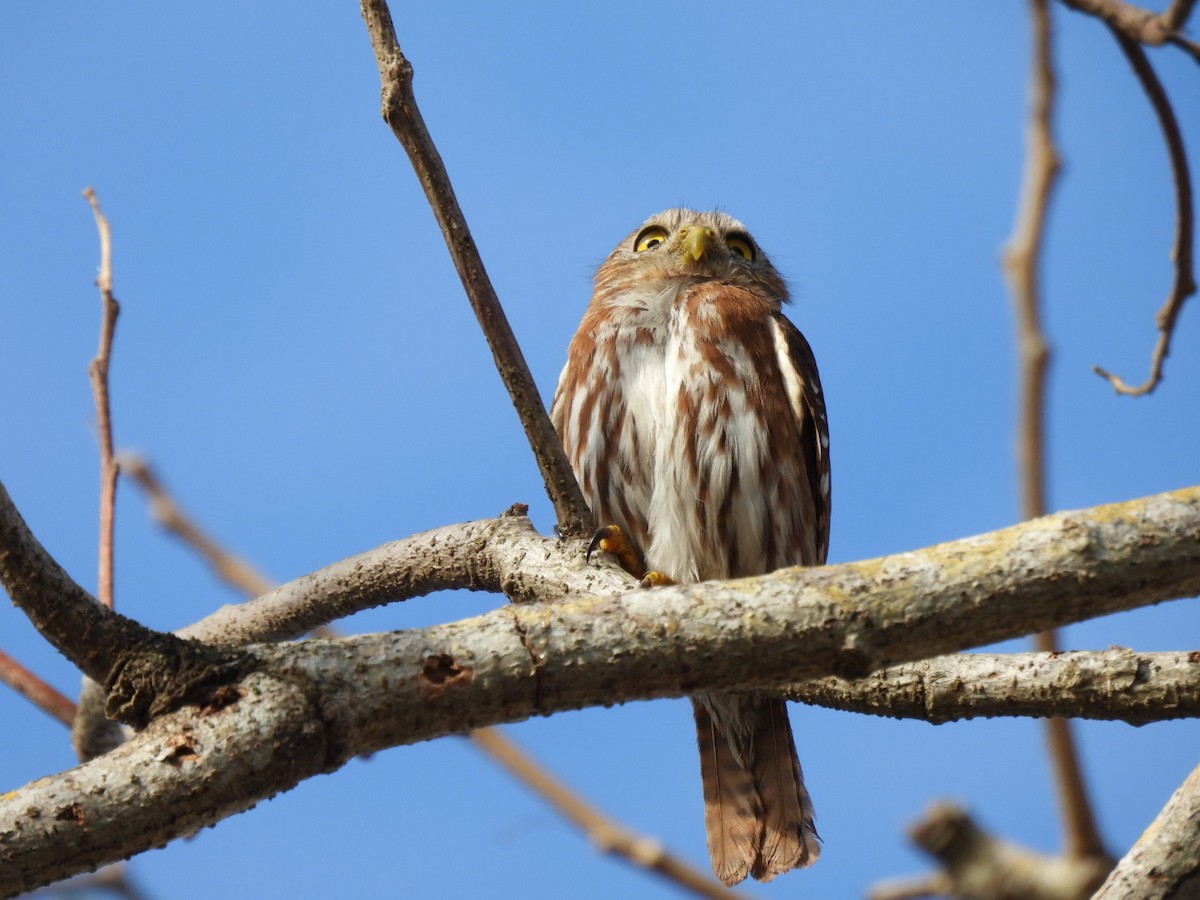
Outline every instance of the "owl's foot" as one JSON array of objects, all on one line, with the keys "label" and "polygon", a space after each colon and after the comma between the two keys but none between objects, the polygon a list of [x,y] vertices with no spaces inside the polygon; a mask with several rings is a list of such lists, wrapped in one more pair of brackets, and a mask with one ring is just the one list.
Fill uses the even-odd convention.
[{"label": "owl's foot", "polygon": [[612,524],[601,528],[596,531],[586,553],[585,559],[590,562],[592,554],[598,550],[614,555],[621,568],[634,577],[640,580],[646,575],[646,566],[640,552],[624,533],[618,525]]},{"label": "owl's foot", "polygon": [[674,579],[662,572],[653,570],[646,573],[640,581],[639,586],[645,588],[659,587],[679,584]]}]

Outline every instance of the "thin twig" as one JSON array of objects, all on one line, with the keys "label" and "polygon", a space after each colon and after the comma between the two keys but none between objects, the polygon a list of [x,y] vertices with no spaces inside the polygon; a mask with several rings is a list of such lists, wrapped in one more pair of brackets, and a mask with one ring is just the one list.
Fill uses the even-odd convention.
[{"label": "thin twig", "polygon": [[495,364],[521,420],[557,515],[559,532],[565,536],[582,537],[592,526],[591,516],[543,404],[531,374],[493,288],[454,193],[445,167],[424,123],[412,89],[413,68],[399,47],[388,6],[384,0],[362,0],[361,8],[381,75],[383,116],[406,151],[433,210],[465,290],[494,357]]},{"label": "thin twig", "polygon": [[1168,8],[1159,17],[1165,29],[1171,32],[1176,32],[1183,27],[1192,13],[1196,0],[1172,0]]},{"label": "thin twig", "polygon": [[496,728],[469,731],[468,736],[474,744],[583,831],[599,850],[616,855],[635,865],[654,871],[698,896],[723,900],[741,895],[724,887],[710,877],[670,854],[655,840],[630,832],[579,797],[528,756]]},{"label": "thin twig", "polygon": [[1050,55],[1050,23],[1046,0],[1033,0],[1034,62],[1026,163],[1017,221],[1002,258],[1016,312],[1020,383],[1020,419],[1017,445],[1023,518],[1030,519],[1046,514],[1044,407],[1046,379],[1051,354],[1040,322],[1039,277],[1041,250],[1050,199],[1061,164],[1054,142],[1051,127],[1055,86],[1055,78]]},{"label": "thin twig", "polygon": [[1174,0],[1168,9],[1161,14],[1118,0],[1061,0],[1066,6],[1100,19],[1135,42],[1152,46],[1160,46],[1170,43],[1190,54],[1200,62],[1200,46],[1184,38],[1180,33],[1192,11],[1195,0]]},{"label": "thin twig", "polygon": [[0,649],[0,680],[29,700],[41,710],[69,727],[74,719],[76,707],[72,701]]},{"label": "thin twig", "polygon": [[96,285],[100,292],[102,311],[98,353],[88,366],[89,379],[92,385],[96,410],[100,459],[100,503],[98,579],[97,596],[101,603],[111,609],[114,601],[113,572],[113,539],[116,487],[118,468],[114,458],[108,380],[112,343],[119,306],[112,292],[111,249],[111,234],[108,221],[102,213],[94,190],[89,187],[82,192],[93,213],[99,234],[100,250],[100,264]]},{"label": "thin twig", "polygon": [[208,564],[216,575],[232,587],[250,597],[262,596],[274,588],[274,584],[251,564],[222,547],[183,512],[146,460],[134,454],[121,454],[121,471],[132,479],[148,496],[152,517],[161,527],[173,534],[200,555]]},{"label": "thin twig", "polygon": [[[1056,85],[1051,48],[1051,24],[1047,0],[1031,0],[1033,35],[1033,69],[1031,79],[1031,105],[1025,174],[1016,226],[1005,252],[1004,264],[1016,310],[1020,367],[1020,416],[1018,452],[1023,517],[1030,520],[1046,513],[1045,450],[1045,408],[1046,382],[1050,353],[1040,321],[1039,270],[1049,202],[1061,164],[1053,139],[1052,125]],[[1066,854],[1074,857],[1103,855],[1104,851],[1083,779],[1070,723],[1064,719],[1046,719],[1047,739],[1066,835]],[[1052,630],[1035,636],[1034,647],[1041,652],[1057,651],[1057,636]]]},{"label": "thin twig", "polygon": [[[1174,262],[1174,278],[1168,297],[1155,317],[1159,335],[1152,354],[1149,378],[1141,385],[1131,386],[1118,376],[1098,366],[1093,366],[1093,371],[1108,381],[1118,393],[1130,396],[1142,396],[1154,390],[1161,380],[1164,361],[1169,352],[1176,321],[1186,299],[1196,291],[1194,268],[1194,208],[1190,171],[1181,132],[1171,104],[1142,47],[1123,32],[1110,24],[1110,29],[1133,69],[1157,116],[1167,148],[1173,176],[1176,201],[1176,225],[1171,257]],[[1177,6],[1191,7],[1189,3],[1181,3]]]}]

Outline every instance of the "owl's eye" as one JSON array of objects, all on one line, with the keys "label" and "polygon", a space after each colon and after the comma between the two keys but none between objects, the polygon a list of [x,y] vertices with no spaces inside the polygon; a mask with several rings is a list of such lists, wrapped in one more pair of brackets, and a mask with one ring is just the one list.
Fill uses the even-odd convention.
[{"label": "owl's eye", "polygon": [[662,245],[668,237],[668,231],[661,226],[651,225],[642,230],[635,239],[634,246],[635,253],[642,253],[656,248]]},{"label": "owl's eye", "polygon": [[725,236],[725,242],[730,251],[741,258],[746,261],[753,261],[756,257],[756,250],[752,241],[748,235],[741,233],[732,233]]}]

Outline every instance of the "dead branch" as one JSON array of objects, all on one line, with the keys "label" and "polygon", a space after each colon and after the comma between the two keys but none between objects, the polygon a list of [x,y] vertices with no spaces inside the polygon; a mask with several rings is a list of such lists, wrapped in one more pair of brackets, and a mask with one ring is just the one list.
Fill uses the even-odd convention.
[{"label": "dead branch", "polygon": [[[1045,395],[1050,353],[1040,321],[1040,264],[1050,198],[1061,164],[1053,139],[1053,119],[1056,85],[1051,46],[1051,24],[1047,0],[1031,0],[1033,59],[1025,172],[1017,223],[1003,258],[1017,314],[1020,382],[1020,418],[1018,449],[1023,516],[1028,519],[1044,515],[1046,510],[1045,457]],[[1067,852],[1074,857],[1105,855],[1083,778],[1071,725],[1065,719],[1050,718],[1045,723],[1048,748],[1064,824]],[[1058,650],[1055,632],[1047,631],[1035,636],[1035,649],[1049,653]]]},{"label": "dead branch", "polygon": [[[711,690],[773,687],[838,671],[857,674],[935,653],[949,652],[1088,617],[1200,591],[1200,487],[1075,513],[1062,513],[986,535],[876,560],[814,569],[791,569],[751,579],[626,592],[617,596],[509,606],[473,619],[412,631],[248,648],[241,652],[254,661],[205,704],[165,715],[115,751],[58,776],[50,776],[0,798],[0,833],[6,834],[6,865],[0,869],[0,894],[24,890],[127,855],[218,820],[313,775],[333,770],[357,754],[561,710]],[[12,544],[0,503],[0,573],[26,566],[27,545]],[[26,582],[8,580],[12,598],[23,605]]]},{"label": "dead branch", "polygon": [[998,839],[977,825],[965,810],[953,803],[935,803],[917,822],[909,827],[910,839],[940,864],[937,875],[916,881],[879,885],[868,893],[869,900],[896,900],[926,896],[958,898],[962,900],[1086,900],[1103,880],[1113,861],[1097,857],[1048,856]]},{"label": "dead branch", "polygon": [[1133,41],[1153,46],[1160,46],[1167,43],[1174,44],[1200,61],[1200,46],[1184,38],[1181,32],[1194,6],[1194,0],[1173,0],[1168,9],[1161,14],[1118,0],[1062,0],[1064,5],[1098,18]]},{"label": "dead branch", "polygon": [[1125,856],[1119,862],[1094,896],[1094,900],[1172,900],[1197,896],[1197,873],[1200,867],[1200,771],[1197,767],[1174,793],[1160,813]]},{"label": "dead branch", "polygon": [[631,832],[619,823],[609,818],[551,775],[546,769],[529,757],[497,728],[474,730],[468,735],[472,742],[519,781],[538,795],[582,831],[599,851],[615,855],[640,867],[656,873],[697,896],[721,900],[730,900],[742,895],[722,885],[707,874],[698,870],[671,854],[657,841]]},{"label": "dead branch", "polygon": [[784,692],[789,699],[841,710],[900,718],[915,718],[935,724],[974,718],[1008,716],[1059,717],[1112,720],[1137,725],[1169,719],[1200,717],[1200,652],[1138,653],[1128,649],[1115,648],[1103,651],[1079,651],[1058,653],[956,654],[890,667],[856,679],[828,676],[788,687]]},{"label": "dead branch", "polygon": [[1110,23],[1110,28],[1150,101],[1162,130],[1172,171],[1176,203],[1176,220],[1174,242],[1171,253],[1174,266],[1173,282],[1165,302],[1156,315],[1156,324],[1159,334],[1152,354],[1149,377],[1141,385],[1130,386],[1123,379],[1099,366],[1093,366],[1093,370],[1111,384],[1118,394],[1142,396],[1153,391],[1162,379],[1164,362],[1168,354],[1177,319],[1185,302],[1196,290],[1194,270],[1194,209],[1190,170],[1179,126],[1168,97],[1140,45]]},{"label": "dead branch", "polygon": [[100,602],[109,608],[113,608],[113,536],[116,486],[118,471],[114,456],[108,384],[108,376],[115,325],[120,309],[112,291],[111,256],[111,233],[109,223],[102,213],[95,192],[89,187],[82,193],[92,209],[99,235],[100,247],[100,265],[96,284],[101,296],[102,312],[99,345],[96,357],[89,363],[88,372],[93,390],[96,411],[100,459],[100,510],[98,596]]},{"label": "dead branch", "polygon": [[6,684],[27,699],[44,712],[70,727],[75,715],[75,704],[69,699],[7,654],[0,650],[0,681]]},{"label": "dead branch", "polygon": [[390,13],[385,0],[361,0],[361,9],[376,58],[382,82],[382,109],[384,118],[407,153],[429,201],[470,302],[491,349],[497,369],[516,408],[557,515],[559,532],[566,536],[581,537],[593,528],[592,518],[551,423],[533,379],[484,267],[440,156],[424,124],[412,88],[413,68],[398,44]]}]

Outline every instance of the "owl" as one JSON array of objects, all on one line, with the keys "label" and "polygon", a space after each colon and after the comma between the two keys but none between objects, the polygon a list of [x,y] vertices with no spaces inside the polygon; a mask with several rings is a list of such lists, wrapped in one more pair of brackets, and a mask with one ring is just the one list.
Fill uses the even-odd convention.
[{"label": "owl", "polygon": [[[830,478],[827,420],[816,364],[808,342],[780,310],[789,299],[784,281],[743,224],[723,213],[670,209],[651,217],[614,249],[597,271],[591,300],[570,345],[550,414],[597,524],[617,526],[627,542],[627,569],[649,569],[679,583],[755,575],[786,566],[823,564],[828,553]],[[692,696],[700,754],[707,841],[715,874],[729,886],[750,875],[761,881],[816,861],[820,847],[784,701],[755,692],[709,692]]]}]

